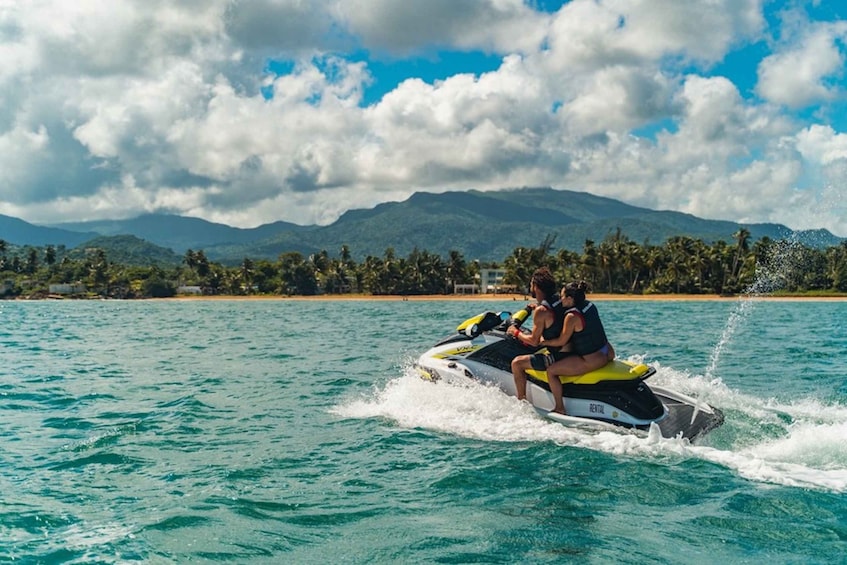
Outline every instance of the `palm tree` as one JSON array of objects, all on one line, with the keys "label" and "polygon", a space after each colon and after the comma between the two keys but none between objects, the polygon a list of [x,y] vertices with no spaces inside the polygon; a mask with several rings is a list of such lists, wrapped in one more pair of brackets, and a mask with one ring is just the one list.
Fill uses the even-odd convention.
[{"label": "palm tree", "polygon": [[352,292],[352,284],[351,276],[355,280],[356,264],[352,259],[349,247],[346,244],[341,246],[340,254],[336,269],[339,278],[340,286],[339,290],[343,292]]},{"label": "palm tree", "polygon": [[582,256],[581,257],[579,278],[586,280],[593,288],[599,264],[597,249],[593,240],[586,239],[584,243]]},{"label": "palm tree", "polygon": [[468,277],[468,272],[467,265],[464,258],[460,252],[452,249],[449,253],[447,269],[450,286],[450,290],[454,289],[456,284],[461,284],[466,282]]},{"label": "palm tree", "polygon": [[628,288],[630,293],[635,293],[638,285],[640,276],[645,264],[645,250],[635,242],[628,241],[622,250],[621,255],[621,262],[628,275]]},{"label": "palm tree", "polygon": [[56,248],[52,245],[47,245],[45,249],[45,255],[44,260],[47,265],[51,267],[55,264],[56,260]]},{"label": "palm tree", "polygon": [[0,273],[8,268],[6,252],[7,254],[8,245],[6,241],[0,238]]},{"label": "palm tree", "polygon": [[211,267],[209,262],[205,255],[204,251],[198,250],[195,254],[195,265],[198,276],[203,280],[210,275]]},{"label": "palm tree", "polygon": [[422,270],[422,286],[421,291],[427,294],[442,294],[446,292],[448,288],[448,267],[439,255],[427,251],[423,251],[421,264]]},{"label": "palm tree", "polygon": [[847,292],[847,241],[842,241],[840,245],[829,249],[827,252],[827,270],[832,288],[840,292]]},{"label": "palm tree", "polygon": [[104,250],[98,248],[95,252],[93,257],[89,263],[89,275],[93,288],[104,295],[108,295],[109,285],[108,269],[109,267],[106,254]]},{"label": "palm tree", "polygon": [[748,229],[742,227],[732,235],[736,242],[735,253],[733,259],[731,273],[732,278],[736,281],[738,281],[743,256],[747,254],[749,250],[749,240],[751,235]]},{"label": "palm tree", "polygon": [[305,260],[300,252],[288,252],[280,255],[279,260],[280,275],[282,282],[282,287],[281,291],[285,294],[308,295],[312,295],[316,294],[318,286],[313,263]]},{"label": "palm tree", "polygon": [[417,247],[414,247],[407,259],[403,264],[404,268],[400,271],[406,275],[402,277],[401,294],[412,293],[420,293],[423,286],[423,274],[425,269],[423,253],[420,252]]},{"label": "palm tree", "polygon": [[38,268],[39,261],[38,258],[38,250],[35,248],[29,248],[27,255],[27,259],[25,265],[25,269],[26,273],[30,275],[34,275]]},{"label": "palm tree", "polygon": [[183,263],[193,272],[195,271],[197,264],[197,255],[193,250],[189,248],[186,252],[183,258]]},{"label": "palm tree", "polygon": [[504,261],[504,268],[505,272],[503,280],[503,284],[508,285],[513,285],[522,292],[529,290],[526,287],[532,273],[537,267],[531,264],[531,254],[530,250],[524,247],[517,247],[512,252]]},{"label": "palm tree", "polygon": [[398,294],[401,290],[403,279],[403,273],[405,269],[405,261],[401,260],[396,257],[396,253],[393,247],[387,247],[384,253],[380,277],[381,285],[385,294]]},{"label": "palm tree", "polygon": [[666,273],[670,279],[675,293],[680,293],[684,282],[687,284],[687,264],[690,253],[690,249],[691,239],[684,236],[676,236],[668,239],[666,246],[669,258],[668,264],[666,267]]},{"label": "palm tree", "polygon": [[710,249],[710,260],[713,277],[713,283],[715,291],[719,294],[726,294],[729,290],[728,286],[731,268],[729,258],[732,252],[730,247],[723,240],[719,240],[714,243]]},{"label": "palm tree", "polygon": [[564,248],[561,248],[551,260],[552,264],[551,269],[557,281],[560,281],[562,285],[572,280],[576,277],[575,272],[580,261],[580,255],[577,253]]},{"label": "palm tree", "polygon": [[607,285],[607,292],[614,292],[613,277],[613,272],[616,266],[616,259],[613,239],[607,236],[600,244],[597,249],[598,269],[603,273],[605,281]]},{"label": "palm tree", "polygon": [[709,265],[707,249],[702,240],[697,240],[692,242],[690,250],[691,253],[688,258],[688,265],[692,272],[696,274],[692,290],[696,289],[699,293],[703,293],[706,287],[704,279],[704,275]]},{"label": "palm tree", "polygon": [[252,294],[252,290],[254,273],[254,265],[252,260],[245,257],[242,262],[239,272],[240,278],[240,286],[247,295]]},{"label": "palm tree", "polygon": [[658,246],[645,244],[645,252],[644,263],[647,270],[647,276],[648,282],[655,280],[664,259],[664,253],[662,248]]},{"label": "palm tree", "polygon": [[382,275],[383,263],[379,258],[368,255],[357,270],[357,280],[360,288],[376,295],[385,293],[382,283]]}]

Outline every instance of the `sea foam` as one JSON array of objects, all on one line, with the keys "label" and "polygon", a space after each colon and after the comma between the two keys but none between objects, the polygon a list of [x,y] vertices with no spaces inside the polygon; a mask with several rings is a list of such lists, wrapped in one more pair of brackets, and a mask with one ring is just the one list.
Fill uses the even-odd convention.
[{"label": "sea foam", "polygon": [[558,445],[591,449],[614,455],[662,461],[695,458],[721,465],[750,480],[767,483],[842,492],[847,491],[847,447],[842,443],[847,434],[847,406],[827,405],[813,399],[800,399],[796,403],[786,404],[749,396],[730,389],[719,380],[659,366],[658,374],[650,381],[699,398],[724,410],[732,441],[726,445],[693,444],[682,438],[663,438],[655,427],[649,434],[564,426],[543,418],[527,403],[506,395],[497,388],[470,380],[464,384],[431,383],[423,380],[409,367],[402,376],[391,379],[368,395],[345,401],[331,409],[334,414],[348,418],[385,418],[406,429],[419,428],[487,441],[516,442],[551,442]]}]

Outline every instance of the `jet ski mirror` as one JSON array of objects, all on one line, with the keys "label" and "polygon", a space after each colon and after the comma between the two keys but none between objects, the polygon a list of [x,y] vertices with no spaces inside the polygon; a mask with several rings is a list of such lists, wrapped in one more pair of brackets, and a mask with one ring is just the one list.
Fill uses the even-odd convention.
[{"label": "jet ski mirror", "polygon": [[501,319],[501,314],[490,312],[485,312],[467,320],[457,328],[458,332],[469,337],[474,338],[478,336],[484,332],[492,330],[505,323]]},{"label": "jet ski mirror", "polygon": [[486,312],[478,324],[479,326],[479,332],[489,331],[497,327],[501,324],[501,317],[499,314],[492,312]]}]

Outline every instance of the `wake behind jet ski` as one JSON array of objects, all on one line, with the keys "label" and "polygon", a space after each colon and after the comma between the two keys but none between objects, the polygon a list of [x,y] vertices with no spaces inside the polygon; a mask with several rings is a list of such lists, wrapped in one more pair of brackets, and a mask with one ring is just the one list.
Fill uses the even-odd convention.
[{"label": "wake behind jet ski", "polygon": [[[616,359],[598,370],[577,376],[560,377],[563,385],[567,416],[553,412],[554,402],[545,371],[528,370],[527,400],[544,416],[564,424],[630,428],[647,432],[654,423],[665,438],[680,437],[695,440],[721,425],[724,418],[720,410],[690,397],[659,386],[650,387],[644,381],[657,372],[653,367]],[[509,312],[485,312],[469,319],[459,325],[456,332],[440,341],[417,360],[416,367],[422,378],[433,381],[461,382],[470,379],[499,386],[506,394],[517,396],[510,362],[518,355],[545,351],[544,347],[530,348],[507,336],[506,331],[510,325],[522,323],[529,312],[522,310],[513,317]]]}]

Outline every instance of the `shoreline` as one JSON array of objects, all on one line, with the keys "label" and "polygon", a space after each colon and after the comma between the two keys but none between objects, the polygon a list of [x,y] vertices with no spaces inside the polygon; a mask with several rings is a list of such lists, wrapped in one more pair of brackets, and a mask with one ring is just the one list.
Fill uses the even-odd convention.
[{"label": "shoreline", "polygon": [[[169,298],[147,299],[142,300],[181,301],[208,301],[223,300],[246,301],[412,301],[504,301],[527,302],[533,299],[528,295],[519,294],[413,295],[406,295],[326,294],[311,296],[256,295],[245,296],[231,295],[202,296],[198,295],[182,295]],[[625,301],[660,301],[664,302],[685,301],[716,301],[727,302],[746,300],[785,301],[847,301],[847,295],[842,296],[766,295],[734,295],[730,296],[710,295],[666,294],[634,295],[597,293],[585,295],[587,299],[598,302]]]}]

